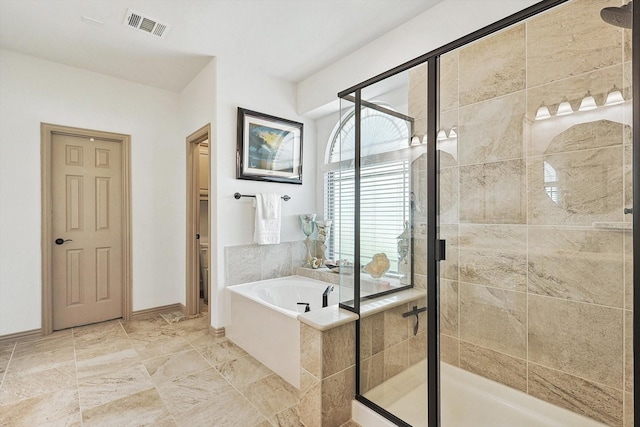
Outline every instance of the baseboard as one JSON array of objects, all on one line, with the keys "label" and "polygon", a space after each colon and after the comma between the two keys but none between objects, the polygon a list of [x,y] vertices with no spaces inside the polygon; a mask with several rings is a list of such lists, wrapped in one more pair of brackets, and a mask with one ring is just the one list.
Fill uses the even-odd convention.
[{"label": "baseboard", "polygon": [[42,329],[40,328],[31,330],[14,333],[0,336],[0,344],[7,342],[24,340],[42,337]]},{"label": "baseboard", "polygon": [[216,328],[210,325],[209,328],[209,333],[213,335],[216,338],[220,338],[225,336],[225,329],[224,327]]},{"label": "baseboard", "polygon": [[175,311],[180,311],[185,314],[186,310],[184,305],[180,303],[173,304],[151,308],[142,310],[134,311],[131,318],[133,320],[139,320],[157,315]]}]

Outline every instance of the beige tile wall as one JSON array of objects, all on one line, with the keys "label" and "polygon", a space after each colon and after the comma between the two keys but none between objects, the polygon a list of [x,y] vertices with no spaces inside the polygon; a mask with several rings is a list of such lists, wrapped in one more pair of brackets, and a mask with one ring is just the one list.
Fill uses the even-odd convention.
[{"label": "beige tile wall", "polygon": [[[614,84],[629,98],[631,82],[631,32],[604,23],[599,16],[600,8],[624,4],[618,0],[575,0],[515,26],[441,57],[440,96],[441,124],[446,130],[457,126],[457,156],[441,153],[440,188],[440,236],[448,241],[447,260],[441,263],[441,346],[442,360],[615,427],[633,425],[632,306],[632,232],[593,228],[592,223],[631,221],[622,208],[631,206],[631,129],[604,119],[573,127],[544,144],[529,138],[527,129],[542,101],[554,112],[565,95],[575,111],[589,89],[600,106]],[[552,202],[545,188],[544,164],[556,169],[559,203]],[[369,358],[371,366],[382,362]]]},{"label": "beige tile wall", "polygon": [[420,298],[383,311],[362,318],[360,327],[361,339],[360,345],[361,365],[360,379],[361,388],[360,393],[364,394],[378,385],[426,358],[426,312],[418,313],[418,332],[414,336],[414,329],[416,320],[416,316],[403,317],[402,314],[411,310],[415,306],[421,308],[426,306],[426,298]]}]

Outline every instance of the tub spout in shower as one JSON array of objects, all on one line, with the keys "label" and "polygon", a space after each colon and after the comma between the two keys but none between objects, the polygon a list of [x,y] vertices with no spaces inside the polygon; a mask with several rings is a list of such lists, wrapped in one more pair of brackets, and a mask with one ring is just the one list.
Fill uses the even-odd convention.
[{"label": "tub spout in shower", "polygon": [[329,285],[325,290],[322,295],[322,306],[323,308],[328,306],[328,299],[329,293],[333,291],[334,287],[333,285]]}]

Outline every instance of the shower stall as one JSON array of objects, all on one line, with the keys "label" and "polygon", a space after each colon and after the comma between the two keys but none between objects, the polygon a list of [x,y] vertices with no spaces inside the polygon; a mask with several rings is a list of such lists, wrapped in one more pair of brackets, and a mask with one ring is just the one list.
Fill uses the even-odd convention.
[{"label": "shower stall", "polygon": [[[519,425],[632,426],[634,422],[634,330],[638,333],[638,292],[634,292],[634,276],[640,279],[640,268],[634,271],[639,195],[640,137],[633,129],[640,126],[640,37],[630,27],[640,22],[640,10],[623,0],[548,0],[538,4],[340,93],[342,124],[332,154],[336,165],[325,188],[340,195],[332,209],[336,224],[335,249],[338,258],[351,260],[355,268],[341,272],[340,307],[360,314],[356,335],[356,400],[400,426],[466,426],[465,411],[477,411],[496,417],[472,425]],[[530,407],[519,422],[500,418],[510,410],[482,400],[493,392],[506,393]],[[457,389],[473,380],[475,391]],[[536,413],[543,418],[525,418]]]}]

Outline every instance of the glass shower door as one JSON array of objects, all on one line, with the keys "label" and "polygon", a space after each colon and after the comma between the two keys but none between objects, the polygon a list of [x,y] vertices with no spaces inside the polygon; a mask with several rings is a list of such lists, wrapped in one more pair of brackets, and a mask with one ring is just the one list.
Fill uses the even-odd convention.
[{"label": "glass shower door", "polygon": [[[440,346],[442,365],[442,425],[563,425],[632,425],[633,360],[632,329],[632,243],[631,216],[625,213],[632,205],[632,115],[631,30],[604,23],[599,14],[603,6],[619,6],[617,2],[570,1],[440,57],[439,154],[439,236],[447,241],[447,259],[440,264]],[[490,395],[511,403],[497,407]],[[524,408],[530,408],[540,418],[529,418]],[[526,393],[524,402],[513,390]]]}]

